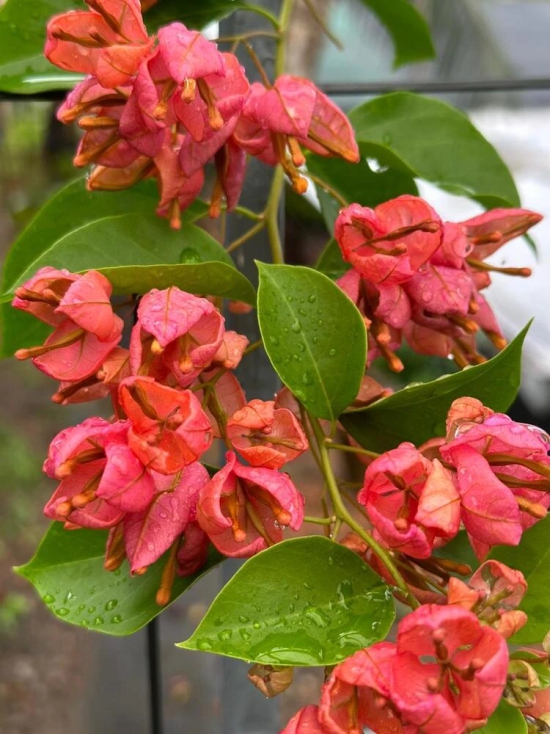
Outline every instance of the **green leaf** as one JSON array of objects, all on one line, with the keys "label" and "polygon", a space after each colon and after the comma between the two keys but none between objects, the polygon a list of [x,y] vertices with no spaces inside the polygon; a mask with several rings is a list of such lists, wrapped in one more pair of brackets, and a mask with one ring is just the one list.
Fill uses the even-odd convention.
[{"label": "green leaf", "polygon": [[313,415],[333,421],[356,396],[365,370],[366,354],[366,331],[361,315],[354,305],[330,279],[312,269],[305,267],[257,263],[260,275],[258,298],[258,317],[264,345],[269,358],[281,379]]},{"label": "green leaf", "polygon": [[220,20],[237,10],[246,8],[248,4],[231,0],[187,0],[183,2],[179,0],[162,0],[157,4],[144,15],[148,28],[154,30],[173,21],[179,21],[183,23],[189,28],[200,29],[214,21]]},{"label": "green leaf", "polygon": [[192,637],[178,646],[188,649],[201,650],[265,664],[300,666],[334,665],[359,650],[385,638],[395,617],[395,612],[390,589],[356,554],[331,540],[319,536],[293,539],[282,542],[248,560],[218,595]]},{"label": "green leaf", "polygon": [[444,376],[428,383],[412,385],[363,409],[343,414],[340,419],[346,430],[364,447],[374,451],[383,452],[396,447],[400,442],[409,441],[419,445],[431,438],[445,435],[445,419],[451,404],[457,398],[466,396],[475,397],[497,412],[505,412],[515,399],[520,383],[521,357],[522,347],[529,325],[527,325],[519,335],[500,353],[486,363],[465,369],[458,373]]},{"label": "green leaf", "polygon": [[502,699],[498,707],[485,726],[476,730],[480,734],[527,734],[528,730],[526,720],[520,711]]},{"label": "green leaf", "polygon": [[343,260],[339,246],[335,239],[330,239],[321,254],[314,268],[323,273],[332,280],[337,280],[351,268],[351,265]]},{"label": "green leaf", "polygon": [[25,281],[41,267],[48,266],[59,268],[65,267],[72,272],[81,272],[92,269],[101,271],[111,280],[115,293],[143,293],[154,287],[163,288],[173,284],[194,293],[230,297],[252,304],[256,303],[254,287],[234,266],[229,255],[208,233],[192,224],[187,223],[177,232],[169,229],[165,221],[153,215],[148,216],[131,213],[98,219],[68,233],[38,257],[18,279],[17,285]]},{"label": "green leaf", "polygon": [[[143,182],[127,190],[116,192],[88,192],[85,187],[85,177],[80,177],[67,185],[55,194],[41,209],[19,236],[9,251],[4,267],[2,291],[7,291],[13,288],[21,276],[38,257],[68,233],[96,220],[106,217],[132,213],[145,214],[154,212],[158,201],[158,190],[156,184],[152,181]],[[192,222],[207,214],[209,208],[203,201],[198,200],[181,215],[184,222]]]},{"label": "green leaf", "polygon": [[406,0],[361,0],[361,2],[375,13],[391,35],[395,48],[394,69],[407,64],[435,58],[435,50],[432,42],[430,30],[425,19],[417,9]]},{"label": "green leaf", "polygon": [[[19,236],[9,251],[4,267],[2,291],[10,294],[21,279],[22,274],[60,239],[68,233],[101,218],[134,212],[139,213],[154,212],[158,198],[157,186],[151,181],[144,182],[129,190],[118,192],[86,192],[83,178],[78,178],[56,193],[43,207]],[[0,308],[3,335],[0,357],[10,357],[18,348],[29,347],[43,342],[49,330],[47,326],[33,317],[4,304]],[[183,221],[191,222],[204,216],[208,210],[208,206],[199,200],[183,213]],[[11,294],[1,300],[11,302]]]},{"label": "green leaf", "polygon": [[[103,531],[82,529],[74,531],[66,531],[60,523],[53,523],[43,539],[35,555],[29,563],[15,570],[30,581],[50,610],[64,621],[100,632],[118,636],[133,634],[167,607],[159,607],[155,601],[155,595],[160,585],[162,572],[166,561],[166,554],[150,567],[144,575],[131,577],[127,562],[117,571],[111,573],[104,570],[103,565],[107,533]],[[179,597],[200,578],[224,558],[213,550],[206,565],[194,576],[176,579],[173,589],[172,601]]]},{"label": "green leaf", "polygon": [[[21,94],[34,94],[54,89],[71,89],[83,78],[81,74],[66,72],[49,63],[43,54],[46,37],[46,26],[49,19],[54,15],[72,10],[88,10],[82,0],[8,0],[0,10],[0,91],[13,92]],[[161,26],[175,20],[182,21],[188,28],[201,28],[213,21],[218,20],[247,5],[230,0],[175,0],[160,0],[162,1],[143,16],[150,32],[155,31]]]},{"label": "green leaf", "polygon": [[[6,288],[11,292],[43,266],[66,268],[73,272],[95,269],[105,274],[113,284],[115,293],[144,293],[154,287],[163,288],[174,285],[195,294],[228,297],[254,305],[256,296],[253,286],[235,267],[229,255],[208,233],[188,222],[183,222],[181,231],[173,232],[166,222],[154,214],[109,214],[100,204],[99,211],[93,206],[80,223],[74,216],[65,220],[63,229],[56,225],[45,226],[42,239],[40,225],[44,220],[42,212],[21,236],[14,247],[9,274],[13,279]],[[10,356],[16,349],[40,343],[47,332],[42,324],[31,316],[19,312],[5,304],[3,308],[3,356]],[[57,206],[46,205],[51,217],[55,217]]]},{"label": "green leaf", "polygon": [[70,89],[81,79],[83,75],[66,72],[50,64],[43,55],[46,33],[46,25],[50,17],[68,10],[86,9],[81,0],[8,0],[0,10],[0,91],[32,94],[53,89]]},{"label": "green leaf", "polygon": [[549,514],[548,516],[523,533],[522,539],[518,547],[502,546],[493,548],[488,557],[499,561],[523,573],[528,584],[528,590],[519,607],[523,611],[528,615],[527,623],[510,641],[515,644],[540,644],[549,630],[549,600],[550,580],[549,567],[550,543]]},{"label": "green leaf", "polygon": [[[324,158],[310,154],[307,159],[307,170],[325,182],[348,204],[357,203],[363,206],[374,207],[388,200],[404,194],[418,195],[418,189],[411,175],[400,170],[391,168],[379,172],[373,171],[364,158],[355,165],[339,159]],[[334,223],[343,204],[328,190],[324,190],[322,185],[315,183],[321,208],[329,233],[333,235]]]},{"label": "green leaf", "polygon": [[443,102],[411,93],[399,92],[379,97],[361,105],[350,113],[350,119],[355,129],[357,140],[363,154],[376,157],[381,163],[398,168],[414,176],[431,182],[449,192],[473,198],[488,208],[498,206],[519,206],[519,196],[509,171],[493,147],[476,129],[464,114]]}]

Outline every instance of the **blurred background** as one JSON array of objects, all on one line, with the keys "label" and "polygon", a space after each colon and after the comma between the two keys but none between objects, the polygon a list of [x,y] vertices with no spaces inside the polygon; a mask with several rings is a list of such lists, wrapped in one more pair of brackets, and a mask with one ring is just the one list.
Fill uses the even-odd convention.
[{"label": "blurred background", "polygon": [[[52,384],[31,366],[10,360],[0,363],[0,483],[0,733],[5,734],[148,734],[149,728],[145,632],[128,639],[114,639],[64,625],[51,615],[24,580],[12,574],[12,566],[28,561],[48,524],[40,512],[53,487],[40,470],[50,439],[67,424],[80,422],[98,408],[92,404],[61,409],[50,402]],[[289,69],[321,84],[361,82],[390,83],[476,81],[547,77],[549,70],[549,3],[544,0],[415,0],[431,26],[437,51],[437,60],[392,71],[393,47],[383,27],[352,0],[315,0],[315,5],[347,49],[341,53],[326,40],[300,1],[291,25]],[[537,257],[523,239],[513,241],[495,256],[497,264],[535,267],[530,282],[496,275],[488,296],[508,337],[513,337],[531,317],[536,317],[526,344],[521,400],[515,405],[515,418],[548,427],[549,403],[549,90],[438,93],[434,95],[464,110],[510,166],[524,206],[542,213],[546,219],[532,231],[538,250]],[[2,255],[42,203],[74,175],[71,160],[75,144],[74,130],[57,125],[53,102],[0,101],[0,246]],[[221,702],[228,696],[227,674],[215,656],[179,651],[173,645],[191,634],[220,585],[219,571],[213,571],[161,617],[162,667],[166,734],[184,731],[217,734],[234,733]],[[317,699],[320,674],[306,670],[297,675],[295,686],[269,706],[256,691],[243,720],[239,734],[274,734],[299,707]],[[327,239],[320,218],[288,197],[287,238],[294,261],[312,264]],[[481,210],[475,203],[448,195],[421,181],[420,190],[445,220],[465,219]],[[319,491],[307,460],[296,463],[292,475],[311,503]],[[426,359],[406,355],[409,381],[432,377]],[[347,110],[364,101],[366,97],[339,96],[334,99]]]}]

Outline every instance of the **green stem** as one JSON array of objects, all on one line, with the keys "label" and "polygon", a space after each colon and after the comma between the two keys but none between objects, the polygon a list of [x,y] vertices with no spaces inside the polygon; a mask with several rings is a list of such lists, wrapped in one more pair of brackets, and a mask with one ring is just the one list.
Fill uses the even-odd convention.
[{"label": "green stem", "polygon": [[235,240],[226,248],[226,252],[230,253],[237,249],[246,242],[253,237],[265,227],[266,223],[263,219],[257,223],[241,236]]},{"label": "green stem", "polygon": [[322,15],[319,13],[311,0],[304,0],[306,6],[312,17],[318,24],[329,40],[340,50],[344,50],[344,47],[340,40],[334,35],[327,25]]},{"label": "green stem", "polygon": [[277,77],[285,73],[285,45],[287,32],[289,25],[294,4],[294,0],[283,0],[279,21],[279,37],[277,42],[277,46],[275,64],[275,76]]},{"label": "green stem", "polygon": [[322,518],[320,517],[304,516],[304,522],[320,525],[330,525],[337,520],[335,517]]},{"label": "green stem", "polygon": [[283,170],[279,164],[275,170],[265,212],[267,229],[273,264],[284,264],[284,253],[279,228],[279,205],[284,183],[284,177]]},{"label": "green stem", "polygon": [[279,22],[277,18],[273,14],[267,10],[259,6],[255,5],[247,5],[244,9],[248,11],[253,12],[267,19],[273,26],[277,30],[279,30]]},{"label": "green stem", "polygon": [[333,187],[325,181],[319,177],[308,170],[307,175],[312,181],[323,189],[330,194],[339,202],[342,207],[347,207],[349,202]]},{"label": "green stem", "polygon": [[233,214],[240,215],[255,221],[259,221],[263,218],[262,214],[255,213],[255,212],[245,207],[241,206],[236,206],[233,210]]},{"label": "green stem", "polygon": [[400,591],[413,609],[420,605],[410,591],[403,577],[398,570],[389,552],[377,543],[373,537],[361,527],[349,513],[342,500],[332,468],[325,440],[325,435],[317,419],[310,415],[310,420],[316,439],[320,455],[324,477],[331,497],[335,514],[345,522],[371,549],[386,568]]},{"label": "green stem", "polygon": [[346,445],[335,443],[331,441],[326,440],[326,445],[328,449],[335,449],[346,452],[357,454],[362,454],[375,459],[381,456],[379,453],[370,451],[362,448]]}]

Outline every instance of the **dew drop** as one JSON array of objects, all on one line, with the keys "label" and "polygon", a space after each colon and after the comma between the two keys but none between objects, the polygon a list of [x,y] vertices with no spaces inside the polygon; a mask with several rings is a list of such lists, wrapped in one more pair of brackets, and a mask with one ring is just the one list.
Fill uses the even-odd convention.
[{"label": "dew drop", "polygon": [[56,599],[53,595],[49,594],[45,594],[47,595],[43,596],[43,600],[45,604],[51,604],[55,603]]},{"label": "dew drop", "polygon": [[111,611],[115,609],[118,604],[118,600],[114,599],[112,599],[107,602],[105,606],[106,611]]},{"label": "dew drop", "polygon": [[83,612],[85,608],[85,606],[84,604],[80,604],[77,608],[76,612],[79,614]]},{"label": "dew drop", "polygon": [[221,641],[228,641],[232,638],[233,634],[233,630],[222,630],[218,635],[218,636]]},{"label": "dew drop", "polygon": [[205,640],[200,640],[197,645],[200,650],[208,650],[212,649],[212,645],[209,641]]},{"label": "dew drop", "polygon": [[322,327],[324,325],[324,321],[320,319],[320,320],[317,321],[318,326]]},{"label": "dew drop", "polygon": [[91,606],[88,608],[88,612],[91,614],[92,614],[96,611],[96,607],[95,606]]},{"label": "dew drop", "polygon": [[117,569],[113,572],[115,576],[119,576],[121,573],[121,569],[119,569],[121,568]]},{"label": "dew drop", "polygon": [[293,302],[294,298],[292,295],[287,295],[287,297],[286,298],[288,302]]},{"label": "dew drop", "polygon": [[111,622],[114,624],[119,624],[122,622],[122,618],[120,615],[116,615],[112,617]]},{"label": "dew drop", "polygon": [[305,372],[302,376],[302,383],[307,386],[314,384],[313,383],[313,378],[311,374],[307,372]]},{"label": "dew drop", "polygon": [[85,628],[89,626],[90,622],[88,621],[90,620],[84,619],[80,621],[80,626]]},{"label": "dew drop", "polygon": [[334,349],[330,349],[329,352],[329,356],[333,357],[334,356],[336,355],[336,350]]},{"label": "dew drop", "polygon": [[104,620],[103,617],[99,616],[94,619],[94,625],[97,626],[104,624]]},{"label": "dew drop", "polygon": [[76,597],[72,592],[71,590],[68,590],[65,597],[64,602],[65,603],[67,603]]},{"label": "dew drop", "polygon": [[239,621],[244,624],[248,623],[250,621],[248,617],[243,615],[239,616]]},{"label": "dew drop", "polygon": [[301,325],[298,321],[294,321],[292,325],[291,326],[291,330],[295,333],[300,333],[302,329]]},{"label": "dew drop", "polygon": [[303,308],[299,308],[298,312],[301,316],[306,317],[307,315],[307,313],[305,309]]},{"label": "dew drop", "polygon": [[275,346],[279,346],[280,342],[278,338],[274,336],[269,336],[269,340],[272,345]]},{"label": "dew drop", "polygon": [[251,636],[249,632],[248,633],[245,629],[241,629],[240,628],[239,633],[242,638],[242,639],[246,641],[250,639]]},{"label": "dew drop", "polygon": [[254,622],[253,623],[253,628],[257,630],[261,628],[261,624],[257,621],[256,621]]},{"label": "dew drop", "polygon": [[69,614],[69,609],[63,607],[58,609],[57,608],[56,613],[57,615],[63,617]]},{"label": "dew drop", "polygon": [[314,303],[317,299],[317,298],[315,294],[311,294],[308,298],[308,300],[310,303]]}]

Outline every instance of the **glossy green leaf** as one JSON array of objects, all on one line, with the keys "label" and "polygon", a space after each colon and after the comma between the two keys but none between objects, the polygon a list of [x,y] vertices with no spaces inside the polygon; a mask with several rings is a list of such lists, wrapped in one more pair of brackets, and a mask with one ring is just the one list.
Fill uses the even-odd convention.
[{"label": "glossy green leaf", "polygon": [[[0,91],[13,92],[21,94],[34,94],[54,89],[71,89],[84,76],[64,71],[50,64],[43,55],[48,19],[54,15],[72,10],[89,10],[82,0],[8,0],[0,10]],[[178,19],[190,28],[201,28],[213,21],[218,20],[245,5],[231,0],[162,0],[143,16],[151,33],[161,26]]]},{"label": "glossy green leaf", "polygon": [[326,191],[321,184],[315,183],[321,208],[329,233],[333,234],[334,224],[343,203],[333,195],[331,188],[348,204],[357,203],[363,206],[374,207],[388,200],[404,194],[418,195],[418,189],[411,175],[395,168],[378,171],[373,170],[363,158],[356,165],[336,158],[332,159],[313,155],[307,157],[307,169],[330,186]]},{"label": "glossy green leaf", "polygon": [[511,641],[516,644],[540,644],[549,630],[550,557],[550,538],[549,515],[524,533],[521,542],[518,547],[502,546],[493,548],[488,557],[499,561],[523,573],[528,584],[528,590],[519,607],[528,615],[527,624],[518,632],[514,636]]},{"label": "glossy green leaf", "polygon": [[332,420],[356,397],[365,370],[366,354],[366,331],[361,315],[355,306],[328,277],[312,269],[304,267],[257,263],[260,275],[258,298],[258,317],[264,345],[269,358],[281,379],[313,415]]},{"label": "glossy green leaf", "polygon": [[201,650],[265,664],[301,666],[316,666],[336,664],[356,651],[385,638],[395,616],[391,592],[381,579],[352,551],[322,536],[292,539],[282,542],[248,560],[218,595],[192,637],[179,645],[187,649]]},{"label": "glossy green leaf", "polygon": [[386,27],[392,38],[395,49],[394,69],[406,64],[428,60],[435,58],[435,50],[432,42],[430,30],[425,19],[417,9],[406,0],[359,0],[377,15],[382,24]]},{"label": "glossy green leaf", "polygon": [[494,713],[488,720],[487,724],[483,727],[476,730],[479,734],[527,734],[528,730],[526,721],[520,710],[512,706],[503,699]]},{"label": "glossy green leaf", "polygon": [[346,430],[365,448],[381,452],[394,448],[402,441],[410,441],[418,445],[434,437],[445,435],[445,421],[447,413],[453,400],[465,396],[475,397],[497,412],[505,412],[515,399],[520,383],[521,357],[523,341],[529,328],[529,324],[503,351],[486,363],[465,369],[455,374],[444,376],[428,383],[412,385],[363,409],[343,414],[340,419]]},{"label": "glossy green leaf", "polygon": [[170,230],[165,221],[153,215],[147,216],[134,213],[100,218],[70,232],[52,244],[50,248],[39,256],[18,279],[17,285],[25,281],[43,266],[64,267],[74,273],[94,269],[104,273],[113,283],[115,293],[143,293],[154,287],[167,287],[172,284],[194,293],[231,297],[254,305],[255,293],[253,286],[234,266],[229,255],[208,233],[192,224],[183,224],[180,231]]},{"label": "glossy green leaf", "polygon": [[380,97],[361,105],[350,113],[350,119],[355,129],[357,140],[364,155],[376,157],[382,164],[397,167],[413,176],[424,179],[452,193],[470,197],[487,207],[504,206],[519,206],[519,196],[510,173],[494,148],[476,129],[463,113],[441,101],[409,93],[399,92]]},{"label": "glossy green leaf", "polygon": [[[79,178],[63,188],[48,201],[19,236],[10,249],[4,265],[2,291],[10,293],[21,279],[23,273],[59,240],[67,234],[99,219],[130,213],[154,213],[158,199],[157,186],[151,181],[144,182],[128,190],[119,192],[86,192],[83,178]],[[16,349],[40,344],[48,332],[48,327],[28,314],[14,309],[7,303],[0,307],[3,335],[0,357],[10,357]],[[209,208],[202,201],[197,201],[183,213],[183,222],[191,222],[204,216]],[[11,301],[11,296],[6,296],[3,300]]]},{"label": "glossy green leaf", "polygon": [[144,15],[148,28],[153,30],[174,21],[179,21],[183,23],[189,28],[201,29],[211,22],[220,20],[235,11],[248,6],[244,3],[233,0],[185,0],[161,0]]},{"label": "glossy green leaf", "polygon": [[43,55],[46,33],[46,25],[50,17],[68,10],[87,9],[81,0],[14,0],[8,0],[0,10],[0,91],[13,92],[24,94],[32,94],[53,89],[70,89],[81,79],[82,75],[66,72],[50,64]]},{"label": "glossy green leaf", "polygon": [[[107,532],[81,529],[74,531],[66,531],[60,523],[53,523],[43,539],[35,555],[29,563],[15,570],[30,581],[49,609],[63,621],[100,632],[117,636],[133,634],[166,608],[157,606],[155,598],[167,556],[161,557],[144,575],[131,577],[127,562],[117,571],[111,573],[104,570],[103,565]],[[200,578],[224,558],[213,550],[205,567],[194,576],[176,579],[173,589],[172,601],[179,597]]]}]

